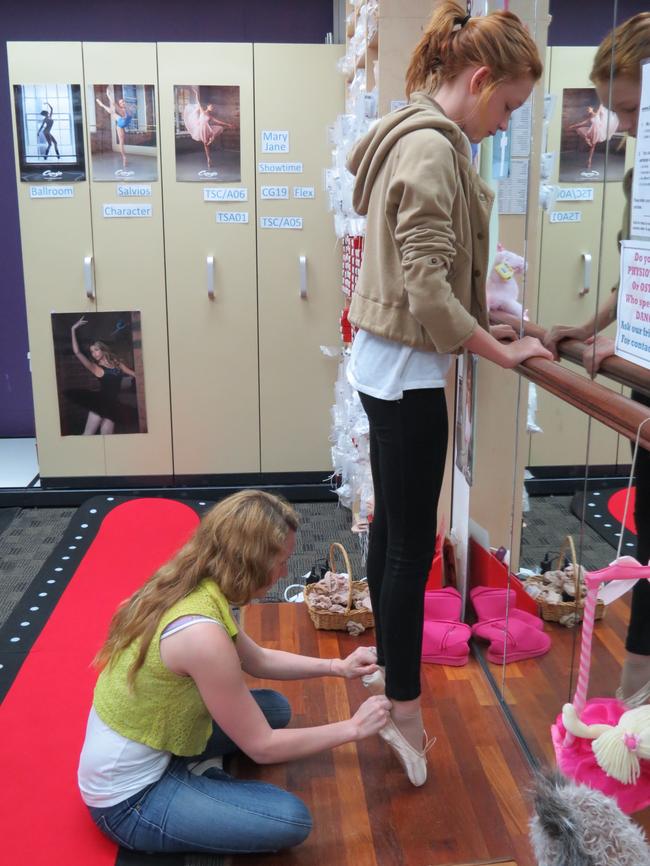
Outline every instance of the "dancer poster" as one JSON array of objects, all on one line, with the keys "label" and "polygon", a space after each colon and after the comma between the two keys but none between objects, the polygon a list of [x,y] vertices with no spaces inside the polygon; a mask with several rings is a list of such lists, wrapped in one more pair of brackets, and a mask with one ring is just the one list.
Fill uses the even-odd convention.
[{"label": "dancer poster", "polygon": [[[600,103],[594,88],[577,88],[563,90],[559,175],[559,182],[580,182],[599,183],[607,181],[622,181],[625,169],[625,136],[618,131],[619,122],[616,114]],[[605,176],[605,159],[607,153],[607,171]]]},{"label": "dancer poster", "polygon": [[77,182],[86,180],[80,84],[19,84],[14,86],[14,99],[16,118],[20,180],[26,182]]},{"label": "dancer poster", "polygon": [[52,325],[61,435],[104,435],[147,433],[140,311],[117,311],[96,313],[52,313]]},{"label": "dancer poster", "polygon": [[241,182],[240,107],[240,91],[238,86],[214,85],[176,85],[174,89],[175,97],[175,126],[176,180],[187,182]]},{"label": "dancer poster", "polygon": [[466,351],[458,363],[456,397],[455,426],[456,430],[455,443],[456,448],[455,461],[457,467],[463,475],[469,486],[473,485],[474,463],[474,449],[476,422],[476,384],[478,356]]},{"label": "dancer poster", "polygon": [[96,84],[88,86],[87,107],[93,181],[107,181],[126,180],[135,182],[158,180],[157,153],[157,128],[155,90],[153,85],[119,84]]}]

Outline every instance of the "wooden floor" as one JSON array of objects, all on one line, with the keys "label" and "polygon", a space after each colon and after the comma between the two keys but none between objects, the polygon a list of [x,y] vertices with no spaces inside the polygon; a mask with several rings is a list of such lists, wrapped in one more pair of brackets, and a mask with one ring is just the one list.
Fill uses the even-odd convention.
[{"label": "wooden floor", "polygon": [[[515,721],[534,757],[543,764],[554,766],[555,758],[550,733],[550,728],[566,702],[573,700],[578,672],[581,641],[581,627],[568,629],[556,623],[545,623],[545,630],[552,638],[552,647],[548,654],[540,658],[505,665],[505,680],[502,667],[487,663],[489,669],[503,694]],[[589,697],[613,697],[619,682],[625,651],[625,639],[629,617],[629,594],[607,607],[605,617],[596,622],[592,647],[589,687]],[[634,815],[633,819],[650,835],[650,807]]]},{"label": "wooden floor", "polygon": [[[478,663],[472,658],[466,666],[458,668],[429,665],[423,666],[423,700],[425,725],[430,736],[437,736],[437,742],[429,754],[429,779],[421,789],[411,786],[387,745],[377,736],[287,765],[259,766],[241,758],[233,772],[242,777],[260,779],[286,787],[304,799],[314,816],[314,829],[306,842],[293,851],[261,856],[238,856],[234,862],[251,866],[424,866],[493,862],[518,866],[535,866],[527,835],[529,809],[525,796],[531,772]],[[360,643],[373,644],[373,630],[355,639],[342,632],[315,631],[302,604],[261,604],[248,606],[243,615],[244,629],[256,640],[268,646],[324,657],[344,656]],[[261,683],[281,690],[292,703],[295,725],[312,725],[348,718],[366,697],[362,684],[329,677],[294,683]]]}]

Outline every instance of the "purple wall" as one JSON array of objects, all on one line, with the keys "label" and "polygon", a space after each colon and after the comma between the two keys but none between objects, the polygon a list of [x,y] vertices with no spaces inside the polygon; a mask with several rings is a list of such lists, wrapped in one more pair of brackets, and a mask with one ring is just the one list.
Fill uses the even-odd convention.
[{"label": "purple wall", "polygon": [[550,0],[550,12],[552,20],[549,30],[548,44],[552,46],[596,46],[612,28],[638,12],[650,11],[649,0],[610,0]]},{"label": "purple wall", "polygon": [[[177,41],[322,43],[333,28],[333,0],[248,0],[226,3],[209,0],[194,0],[190,3],[117,0],[99,6],[64,0],[54,3],[34,0],[24,4],[13,3],[3,16],[3,39],[7,41],[133,41],[154,42]],[[6,49],[3,43],[0,47],[0,116],[5,133],[0,138],[0,200],[3,204],[0,238],[0,260],[2,267],[0,282],[0,437],[34,436],[34,423],[31,384],[26,355],[28,346],[16,192]]]}]

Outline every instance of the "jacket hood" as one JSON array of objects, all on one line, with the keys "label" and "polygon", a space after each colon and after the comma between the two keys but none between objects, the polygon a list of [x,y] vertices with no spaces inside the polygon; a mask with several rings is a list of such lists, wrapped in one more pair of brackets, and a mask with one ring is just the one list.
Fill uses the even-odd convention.
[{"label": "jacket hood", "polygon": [[431,97],[423,92],[416,92],[412,94],[408,105],[385,116],[353,146],[348,156],[347,166],[350,172],[356,176],[353,193],[353,203],[356,213],[363,215],[367,214],[370,195],[376,177],[386,157],[397,141],[403,136],[413,131],[425,128],[437,129],[446,136],[457,153],[471,162],[471,149],[467,138],[458,125],[449,119]]}]

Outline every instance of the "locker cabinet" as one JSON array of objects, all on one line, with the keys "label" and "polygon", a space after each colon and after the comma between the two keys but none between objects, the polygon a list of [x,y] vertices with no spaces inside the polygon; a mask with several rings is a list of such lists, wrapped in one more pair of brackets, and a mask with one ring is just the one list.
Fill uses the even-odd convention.
[{"label": "locker cabinet", "polygon": [[[90,180],[90,145],[84,123],[86,178],[81,182],[61,184],[73,188],[70,198],[31,198],[38,181],[21,182],[18,163],[18,193],[39,465],[42,478],[163,475],[172,472],[161,208],[159,185],[153,184],[153,217],[148,220],[102,219],[102,203],[115,201],[115,184],[93,184]],[[51,313],[90,313],[124,309],[142,312],[143,346],[148,432],[143,434],[99,435],[61,435]],[[78,86],[83,107],[86,99],[85,85],[96,76],[99,81],[156,81],[155,45],[133,45],[126,54],[117,46],[74,43],[8,43],[10,82],[23,90],[26,102],[31,85],[48,85],[41,98],[67,85]],[[42,167],[56,174],[61,161],[52,151]],[[15,135],[27,136],[26,130],[17,130],[15,110],[11,116]],[[65,127],[61,121],[60,146],[65,151]]]},{"label": "locker cabinet", "polygon": [[[252,44],[184,44],[160,43],[158,49],[161,118],[171,395],[175,472],[182,475],[260,472],[259,429],[256,229],[255,208],[253,66]],[[176,178],[175,141],[178,123],[174,87],[198,85],[200,95],[215,86],[239,87],[240,162],[241,178],[224,184],[219,179],[219,148],[213,147],[215,177],[205,164],[197,162],[197,173],[203,172],[203,180],[179,182]],[[246,190],[245,201],[203,199],[227,189]],[[248,213],[248,223],[217,223],[217,213]],[[194,150],[203,158],[201,145]]]},{"label": "locker cabinet", "polygon": [[[265,472],[326,470],[331,464],[329,433],[337,362],[321,353],[320,346],[340,345],[338,321],[343,302],[340,286],[340,255],[324,191],[324,170],[331,160],[327,128],[343,108],[343,81],[336,69],[341,47],[335,45],[254,45],[258,206],[258,228],[257,239],[259,310],[261,468]],[[288,132],[288,153],[262,153],[263,133]],[[303,171],[278,175],[259,172],[260,163],[298,162]],[[270,216],[302,220],[302,229],[261,228],[265,224],[275,225]],[[287,199],[262,198],[262,188],[288,187]]]},{"label": "locker cabinet", "polygon": [[[225,475],[326,471],[330,464],[328,435],[337,363],[321,354],[320,345],[339,344],[340,254],[326,202],[323,177],[330,160],[327,127],[343,108],[343,82],[336,69],[338,46],[210,44],[9,43],[11,84],[62,82],[80,85],[87,173],[67,199],[30,199],[29,183],[18,181],[39,460],[42,479],[69,478],[176,476],[182,480]],[[50,313],[99,313],[120,310],[140,311],[147,433],[113,435],[61,435]],[[92,178],[92,134],[104,119],[92,87],[126,84],[155,87],[157,178],[147,182],[147,219],[107,218],[106,210],[129,184],[128,175],[113,182]],[[224,91],[232,106],[222,133],[208,149],[191,130],[185,108]],[[300,171],[263,172],[261,163],[299,163]],[[119,167],[119,141],[113,137],[112,150]],[[269,145],[279,131],[285,144]],[[272,229],[279,217],[293,218]]]}]

